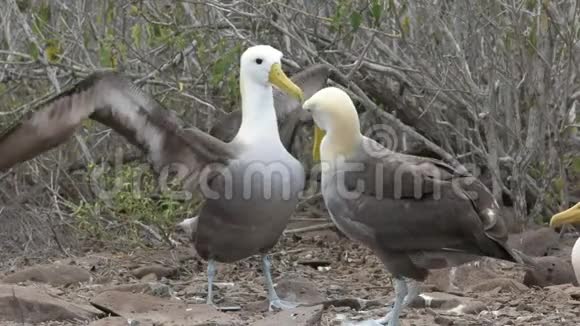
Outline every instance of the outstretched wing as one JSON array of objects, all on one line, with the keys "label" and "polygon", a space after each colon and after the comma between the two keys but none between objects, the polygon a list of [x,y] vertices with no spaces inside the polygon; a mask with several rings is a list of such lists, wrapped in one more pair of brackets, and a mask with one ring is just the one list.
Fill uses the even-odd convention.
[{"label": "outstretched wing", "polygon": [[48,150],[57,146],[65,141],[72,135],[85,119],[90,118],[110,127],[146,153],[155,171],[159,172],[169,165],[178,166],[178,174],[182,177],[198,172],[210,163],[225,163],[235,155],[227,144],[196,129],[181,130],[178,119],[151,97],[118,73],[104,72],[91,75],[70,89],[60,94],[37,110],[32,111],[28,116],[0,135],[0,171],[35,157]]}]

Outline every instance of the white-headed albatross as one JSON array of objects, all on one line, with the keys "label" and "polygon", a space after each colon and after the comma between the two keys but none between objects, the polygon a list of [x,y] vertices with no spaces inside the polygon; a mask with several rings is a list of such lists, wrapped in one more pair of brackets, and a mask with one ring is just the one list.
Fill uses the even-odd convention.
[{"label": "white-headed albatross", "polygon": [[322,130],[316,128],[315,137],[323,136],[319,149],[314,147],[314,152],[320,151],[322,167],[322,194],[332,220],[342,232],[352,239],[361,242],[373,250],[394,278],[395,302],[392,310],[386,317],[376,321],[368,321],[367,324],[387,324],[393,326],[399,325],[399,312],[416,297],[419,291],[417,281],[424,281],[430,269],[454,266],[473,260],[480,256],[486,256],[512,261],[521,261],[518,256],[506,247],[507,230],[498,212],[498,206],[490,193],[481,182],[438,160],[396,153],[385,148],[375,141],[362,135],[357,112],[351,99],[344,91],[334,87],[328,87],[319,91],[304,103],[303,107],[312,113],[315,122]]},{"label": "white-headed albatross", "polygon": [[173,117],[153,99],[120,75],[113,73],[97,73],[56,97],[30,116],[0,135],[0,172],[20,162],[30,159],[68,139],[85,119],[89,118],[109,126],[146,152],[155,172],[160,173],[168,167],[176,170],[176,177],[183,181],[186,189],[197,187],[207,199],[201,210],[195,240],[195,247],[200,256],[208,261],[208,304],[212,304],[212,284],[215,273],[215,261],[232,262],[261,253],[271,307],[288,308],[294,305],[280,300],[273,288],[267,252],[276,244],[297,204],[299,192],[303,189],[305,176],[302,164],[289,154],[280,140],[274,105],[272,84],[302,102],[303,96],[301,89],[288,79],[281,68],[282,53],[270,46],[260,45],[248,48],[241,57],[240,85],[242,102],[242,121],[238,133],[231,142],[226,143],[195,128],[182,129]]},{"label": "white-headed albatross", "polygon": [[[553,216],[550,221],[550,227],[556,227],[565,224],[580,223],[580,202],[572,207]],[[580,284],[580,238],[578,238],[573,247],[571,254],[571,263],[577,280]]]}]

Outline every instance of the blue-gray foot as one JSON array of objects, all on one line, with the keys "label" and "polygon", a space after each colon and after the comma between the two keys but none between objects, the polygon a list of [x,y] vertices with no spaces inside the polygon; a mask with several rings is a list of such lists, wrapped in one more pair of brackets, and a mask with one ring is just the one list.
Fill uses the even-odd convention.
[{"label": "blue-gray foot", "polygon": [[215,263],[211,258],[208,262],[207,272],[208,284],[207,295],[206,304],[215,307],[217,310],[218,308],[213,302],[213,283],[216,272]]},{"label": "blue-gray foot", "polygon": [[267,290],[268,290],[269,310],[271,311],[275,308],[281,310],[287,310],[292,309],[298,306],[297,303],[281,300],[278,296],[274,288],[272,279],[271,274],[271,264],[270,259],[268,255],[263,255],[262,258],[263,268],[263,272],[265,277]]},{"label": "blue-gray foot", "polygon": [[299,305],[298,304],[294,302],[285,301],[278,298],[271,301],[270,300],[269,306],[269,310],[272,311],[277,309],[280,310],[287,310],[295,308]]}]

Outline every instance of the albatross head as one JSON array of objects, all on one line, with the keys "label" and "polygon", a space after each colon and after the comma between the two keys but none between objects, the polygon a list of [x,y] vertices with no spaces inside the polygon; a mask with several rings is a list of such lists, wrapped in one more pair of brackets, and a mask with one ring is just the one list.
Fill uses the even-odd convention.
[{"label": "albatross head", "polygon": [[562,212],[556,214],[551,218],[550,222],[550,226],[553,227],[559,226],[565,224],[580,223],[580,202],[572,207]]},{"label": "albatross head", "polygon": [[[266,87],[270,85],[274,85],[282,91],[294,97],[302,102],[303,98],[303,91],[289,79],[282,70],[281,65],[282,52],[268,45],[257,45],[249,48],[242,54],[240,62],[240,77],[241,83],[252,83],[252,84]],[[242,91],[245,89],[242,86]]]},{"label": "albatross head", "polygon": [[335,87],[328,87],[322,89],[316,93],[303,104],[304,109],[311,112],[316,125],[313,145],[313,159],[316,161],[320,160],[321,142],[327,132],[331,138],[331,142],[323,150],[328,158],[332,158],[338,155],[348,155],[350,150],[352,150],[359,140],[360,135],[360,127],[358,115],[355,107],[351,99],[345,91]]}]

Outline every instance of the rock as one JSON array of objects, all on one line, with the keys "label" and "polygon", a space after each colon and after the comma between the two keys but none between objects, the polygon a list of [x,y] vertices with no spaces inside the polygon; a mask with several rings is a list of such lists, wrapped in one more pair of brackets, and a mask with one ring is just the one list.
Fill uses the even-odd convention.
[{"label": "rock", "polygon": [[322,304],[317,306],[305,307],[300,307],[293,309],[279,312],[271,316],[254,323],[253,326],[269,326],[273,325],[284,326],[288,325],[297,326],[316,326],[320,324],[323,308]]},{"label": "rock", "polygon": [[156,274],[152,273],[146,275],[141,278],[141,281],[146,282],[153,282],[159,279]]},{"label": "rock", "polygon": [[425,284],[432,285],[439,291],[443,292],[458,291],[456,290],[463,291],[473,284],[480,282],[482,280],[497,278],[499,275],[487,265],[495,263],[483,258],[480,261],[462,265],[456,267],[452,286],[451,281],[451,268],[436,269],[431,271],[425,283]]},{"label": "rock", "polygon": [[509,235],[508,244],[509,246],[520,251],[529,256],[538,257],[549,256],[559,249],[559,235],[551,228],[543,227],[535,230],[528,230],[518,234]]},{"label": "rock", "polygon": [[319,290],[319,286],[304,278],[287,277],[277,281],[276,291],[281,299],[302,304],[309,304],[320,303],[326,300]]},{"label": "rock", "polygon": [[65,286],[71,284],[83,282],[88,282],[91,278],[91,274],[83,268],[71,265],[65,265],[56,264],[52,265],[40,265],[31,267],[14,273],[5,277],[2,281],[4,283],[9,283],[13,284],[28,281],[44,283],[50,284],[56,286]]},{"label": "rock", "polygon": [[147,320],[156,323],[169,326],[188,326],[205,325],[209,324],[214,325],[240,325],[239,320],[234,316],[223,313],[210,306],[204,304],[196,305],[189,305],[181,302],[158,298],[153,296],[142,294],[137,294],[115,291],[108,291],[98,294],[90,303],[105,312],[118,315],[124,318],[129,318],[139,320]]},{"label": "rock", "polygon": [[484,310],[485,306],[483,303],[468,297],[463,297],[451,294],[440,292],[428,292],[420,295],[411,303],[410,307],[421,308],[430,308],[446,310],[447,313],[460,315],[465,314],[476,314]]},{"label": "rock", "polygon": [[88,325],[89,326],[131,326],[132,321],[134,325],[139,326],[155,326],[152,322],[148,321],[138,320],[129,320],[125,318],[121,317],[106,317],[108,318],[101,319],[93,322]]},{"label": "rock", "polygon": [[90,306],[84,306],[67,302],[57,298],[48,295],[38,288],[29,287],[25,287],[14,285],[0,284],[0,321],[7,321],[37,323],[51,321],[82,320],[88,320],[93,319],[101,313]]},{"label": "rock", "polygon": [[522,293],[530,289],[523,284],[512,279],[504,278],[492,278],[494,279],[485,280],[478,283],[468,288],[468,292],[488,292],[499,288],[500,291],[516,293]]},{"label": "rock", "polygon": [[449,326],[454,325],[454,321],[451,318],[443,316],[436,316],[434,320],[434,322],[438,325]]},{"label": "rock", "polygon": [[537,268],[530,268],[526,273],[524,277],[523,283],[528,286],[537,286],[544,287],[552,285],[571,283],[577,285],[577,281],[571,265],[570,263],[560,258],[551,256],[543,257],[534,258],[538,266]]},{"label": "rock", "polygon": [[176,273],[176,269],[167,267],[160,265],[151,265],[149,266],[144,266],[137,268],[132,271],[133,276],[140,279],[150,274],[154,274],[158,280],[164,277],[168,277],[172,276]]},{"label": "rock", "polygon": [[568,294],[575,300],[580,300],[580,287],[574,286],[570,286],[570,287],[564,290],[564,292]]}]

